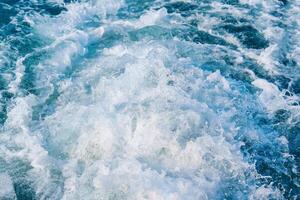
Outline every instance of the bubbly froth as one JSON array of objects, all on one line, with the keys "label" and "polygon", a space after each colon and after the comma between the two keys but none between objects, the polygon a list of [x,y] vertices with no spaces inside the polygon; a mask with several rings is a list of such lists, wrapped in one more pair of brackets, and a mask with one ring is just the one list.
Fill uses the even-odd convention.
[{"label": "bubbly froth", "polygon": [[1,92],[0,173],[0,198],[9,199],[190,199],[297,199],[299,192],[299,111],[300,76],[298,55],[299,51],[299,22],[297,18],[300,7],[298,2],[273,1],[267,2],[243,0],[237,1],[166,1],[162,0],[126,1],[20,1],[0,1],[0,66],[0,88]]}]

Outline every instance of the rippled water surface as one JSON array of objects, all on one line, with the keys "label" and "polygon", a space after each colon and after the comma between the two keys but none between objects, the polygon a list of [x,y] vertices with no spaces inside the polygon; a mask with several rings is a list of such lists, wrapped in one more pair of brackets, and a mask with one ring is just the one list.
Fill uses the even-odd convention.
[{"label": "rippled water surface", "polygon": [[0,0],[0,200],[38,200],[42,199],[59,200],[119,200],[123,199],[150,200],[239,200],[300,199],[300,187],[300,1],[296,0],[125,0]]}]

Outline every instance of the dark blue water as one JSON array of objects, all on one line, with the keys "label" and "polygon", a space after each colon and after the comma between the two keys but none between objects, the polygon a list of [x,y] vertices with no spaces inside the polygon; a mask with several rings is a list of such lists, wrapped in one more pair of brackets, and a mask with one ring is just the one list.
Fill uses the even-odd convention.
[{"label": "dark blue water", "polygon": [[159,0],[94,0],[74,1],[52,0],[0,0],[0,199],[28,200],[33,199],[117,199],[184,199],[299,199],[300,133],[300,4],[296,1],[272,0],[268,1],[248,0],[201,0],[181,1]]}]

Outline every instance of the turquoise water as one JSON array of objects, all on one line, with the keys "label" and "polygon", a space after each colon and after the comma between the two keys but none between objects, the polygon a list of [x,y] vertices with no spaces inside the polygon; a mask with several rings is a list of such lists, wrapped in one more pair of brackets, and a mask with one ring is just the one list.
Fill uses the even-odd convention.
[{"label": "turquoise water", "polygon": [[46,0],[0,0],[0,199],[30,200],[35,199],[71,200],[128,199],[173,200],[204,199],[299,199],[300,134],[300,2],[283,0],[187,0],[183,1],[167,0],[84,0],[80,1]]}]

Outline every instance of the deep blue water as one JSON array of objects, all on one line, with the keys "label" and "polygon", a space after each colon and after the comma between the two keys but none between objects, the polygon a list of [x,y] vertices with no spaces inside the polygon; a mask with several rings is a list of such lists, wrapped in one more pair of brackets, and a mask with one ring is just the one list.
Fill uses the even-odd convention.
[{"label": "deep blue water", "polygon": [[183,1],[169,0],[19,0],[0,0],[0,200],[59,199],[71,200],[128,199],[173,200],[224,199],[300,199],[300,2],[288,0],[187,0]]}]

